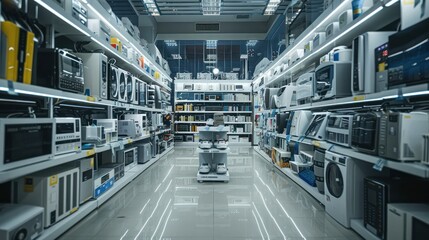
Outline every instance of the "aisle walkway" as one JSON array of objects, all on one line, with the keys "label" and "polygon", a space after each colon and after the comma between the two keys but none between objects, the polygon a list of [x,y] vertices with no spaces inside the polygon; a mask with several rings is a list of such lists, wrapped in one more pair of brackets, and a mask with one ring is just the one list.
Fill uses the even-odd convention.
[{"label": "aisle walkway", "polygon": [[150,239],[187,240],[224,239],[228,240],[267,239],[360,239],[357,234],[342,227],[326,214],[322,206],[302,189],[271,166],[249,147],[232,148],[228,164],[232,181],[228,183],[198,183],[195,178],[198,165],[198,156],[193,147],[180,148],[176,147],[174,151],[156,163],[106,203],[66,233],[59,239],[68,240],[90,240]]}]

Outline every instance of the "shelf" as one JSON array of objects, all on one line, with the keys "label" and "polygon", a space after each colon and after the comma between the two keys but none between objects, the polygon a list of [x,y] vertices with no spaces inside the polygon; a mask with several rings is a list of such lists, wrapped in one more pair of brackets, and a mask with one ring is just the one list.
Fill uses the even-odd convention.
[{"label": "shelf", "polygon": [[182,113],[232,113],[230,114],[235,113],[252,113],[252,111],[176,111],[174,112],[179,114]]},{"label": "shelf", "polygon": [[291,107],[288,109],[280,109],[281,112],[289,111],[304,110],[308,110],[320,108],[320,109],[333,108],[340,106],[362,104],[374,102],[381,102],[387,100],[391,100],[397,98],[401,94],[405,97],[424,95],[429,95],[429,84],[421,84],[412,86],[395,89],[386,90],[386,91],[369,94],[363,95],[353,96],[342,98],[334,99],[323,101],[300,105]]},{"label": "shelf", "polygon": [[281,168],[277,165],[272,163],[271,159],[263,152],[261,150],[260,151],[258,146],[257,145],[254,149],[261,157],[273,165],[281,172],[291,179],[321,203],[325,205],[325,195],[318,192],[317,187],[313,187],[311,186],[303,180],[297,175],[291,172],[290,168]]},{"label": "shelf", "polygon": [[351,219],[351,225],[350,227],[355,231],[362,237],[367,240],[380,240],[380,238],[379,238],[365,228],[363,223],[363,219]]},{"label": "shelf", "polygon": [[[250,94],[251,92],[252,91],[240,90],[175,90],[176,93],[188,93],[186,92],[193,93],[246,93]],[[213,100],[212,102],[214,102]]]},{"label": "shelf", "polygon": [[[198,146],[198,142],[175,142],[175,146],[179,147],[182,146]],[[252,144],[249,142],[228,142],[228,145],[231,146],[249,146]]]},{"label": "shelf", "polygon": [[[115,53],[110,45],[107,47],[101,43],[101,41],[97,40],[97,36],[84,26],[77,20],[72,17],[70,13],[65,11],[58,5],[52,4],[52,1],[42,0],[35,0],[35,3],[43,7],[39,9],[39,21],[45,24],[53,24],[56,26],[56,30],[65,35],[76,36],[80,36],[80,40],[87,40],[91,39],[99,45],[118,56],[125,58],[118,53]],[[116,22],[115,23],[108,12],[96,1],[91,1],[91,4],[87,3],[88,12],[93,15],[95,14],[99,16],[100,20],[109,26],[113,36],[121,37],[122,42],[131,47],[143,56],[144,56],[146,62],[150,63],[151,67],[162,74],[170,83],[172,80],[167,72],[153,60],[153,59],[132,36],[125,31],[120,31],[120,28]],[[149,79],[159,85],[164,85],[150,76]],[[126,63],[131,64],[137,67],[135,63],[131,63],[124,59]],[[108,15],[108,18],[103,17]]]},{"label": "shelf", "polygon": [[[305,144],[325,149],[357,159],[373,164],[377,164],[380,160],[384,162],[384,167],[392,169],[420,177],[425,178],[429,178],[429,166],[417,162],[415,163],[408,163],[395,161],[383,158],[378,156],[366,154],[361,152],[356,151],[352,148],[348,148],[330,143],[329,142],[312,140],[307,138],[299,142],[303,142]],[[298,141],[298,137],[291,137],[291,140],[296,142]]]},{"label": "shelf", "polygon": [[158,157],[152,159],[148,162],[144,164],[140,164],[135,167],[129,171],[125,173],[125,176],[116,182],[114,184],[112,188],[97,199],[92,200],[85,203],[79,207],[78,211],[69,216],[50,227],[44,230],[42,234],[38,239],[44,240],[55,239],[62,235],[65,232],[84,218],[104,203],[125,186],[148,168],[154,163],[171,151],[173,147],[171,147]]},{"label": "shelf", "polygon": [[176,131],[175,134],[195,134],[199,132],[190,132]]},{"label": "shelf", "polygon": [[[162,109],[147,108],[142,106],[119,102],[101,99],[97,99],[93,97],[59,90],[32,85],[9,81],[8,80],[0,79],[0,91],[6,92],[11,95],[20,94],[37,97],[45,97],[65,100],[92,105],[105,106],[109,106],[117,108],[132,109],[145,111],[156,112],[166,112]],[[80,107],[77,104],[76,107]]]},{"label": "shelf", "polygon": [[214,172],[211,172],[207,174],[200,174],[198,171],[197,176],[197,181],[201,182],[206,181],[221,181],[228,182],[230,179],[229,171],[228,171],[224,174],[218,174]]},{"label": "shelf", "polygon": [[[387,24],[399,18],[399,3],[397,2],[388,7],[384,7],[382,1],[374,5],[360,16],[347,25],[343,30],[328,39],[310,52],[305,54],[302,58],[292,64],[283,72],[275,76],[266,76],[272,80],[265,83],[265,86],[269,87],[270,85],[277,84],[284,80],[288,76],[303,69],[311,63],[319,60],[321,56],[322,56],[336,46],[344,45],[348,46],[355,37],[365,32],[377,30]],[[347,0],[340,3],[333,9],[327,9],[295,40],[295,44],[288,47],[283,54],[267,67],[265,72],[270,72],[275,68],[286,62],[292,54],[294,54],[296,49],[304,49],[304,45],[311,39],[314,37],[314,32],[323,31],[328,24],[337,20],[340,13],[349,8],[351,1]]]},{"label": "shelf", "polygon": [[[204,121],[176,121],[173,123],[178,124],[187,124],[185,123],[194,124],[205,124],[208,122]],[[252,122],[224,122],[225,125],[244,124],[252,124]]]},{"label": "shelf", "polygon": [[231,132],[226,133],[229,135],[252,135],[252,133],[243,133]]},{"label": "shelf", "polygon": [[246,79],[240,80],[241,79],[233,80],[214,80],[196,79],[175,79],[175,83],[213,83],[217,84],[218,83],[223,84],[221,83],[232,84],[252,84],[252,80],[244,80]]},{"label": "shelf", "polygon": [[117,148],[122,145],[126,145],[138,141],[149,138],[151,135],[147,135],[135,139],[127,138],[122,139],[116,142],[113,142],[100,147],[95,148],[90,150],[83,150],[79,152],[69,153],[55,156],[51,159],[33,164],[28,165],[0,172],[0,184],[35,172],[56,166],[60,165],[80,159],[92,156],[97,153],[98,153],[110,150],[112,147]]},{"label": "shelf", "polygon": [[204,153],[202,154],[207,153],[228,153],[230,152],[230,148],[229,147],[226,149],[222,149],[224,150],[213,148],[209,149],[205,149],[197,148],[197,152],[200,153]]},{"label": "shelf", "polygon": [[175,103],[251,103],[251,101],[250,100],[246,101],[241,101],[229,100],[231,101],[225,100],[212,101],[208,100],[176,100]]}]

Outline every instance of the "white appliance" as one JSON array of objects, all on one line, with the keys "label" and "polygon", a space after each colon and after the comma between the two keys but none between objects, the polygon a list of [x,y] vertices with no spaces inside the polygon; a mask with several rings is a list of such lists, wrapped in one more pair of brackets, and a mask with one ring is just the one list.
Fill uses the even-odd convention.
[{"label": "white appliance", "polygon": [[351,91],[350,87],[351,83],[350,81],[351,73],[351,62],[326,62],[320,64],[315,71],[315,95],[314,100],[317,100],[330,98],[337,97],[337,98],[342,97],[351,96]]},{"label": "white appliance", "polygon": [[125,172],[129,171],[131,169],[137,165],[138,159],[138,148],[136,147],[118,151],[117,154],[118,154],[117,159],[118,157],[118,163],[124,163],[125,167]]},{"label": "white appliance", "polygon": [[65,169],[63,165],[58,167],[42,171],[29,176],[24,177],[14,181],[13,191],[17,191],[12,194],[15,203],[34,205],[44,207],[44,217],[45,229],[78,210],[80,201],[79,197],[80,193],[80,173],[79,168]]},{"label": "white appliance", "polygon": [[86,158],[78,160],[79,164],[80,172],[81,175],[79,183],[80,183],[80,199],[79,203],[81,204],[87,201],[93,197],[94,181],[94,158],[92,157],[90,158]]},{"label": "white appliance", "polygon": [[428,236],[429,230],[429,204],[413,203],[388,203],[387,206],[387,231],[386,235],[388,240],[401,240],[424,239]]},{"label": "white appliance", "polygon": [[291,106],[295,106],[297,105],[296,98],[296,91],[297,87],[291,84],[290,84],[280,88],[277,93],[277,95],[276,104],[277,108],[290,108]]},{"label": "white appliance", "polygon": [[35,239],[43,233],[44,227],[44,220],[43,216],[44,210],[42,207],[26,205],[16,204],[0,204],[0,239],[9,240],[31,240]]},{"label": "white appliance", "polygon": [[313,117],[305,133],[306,137],[315,139],[320,140],[325,140],[325,137],[326,127],[328,120],[328,116],[331,114],[328,112],[322,112],[318,113],[313,113]]},{"label": "white appliance", "polygon": [[328,25],[327,26],[325,30],[326,35],[326,39],[330,38],[332,36],[336,35],[339,31],[339,22],[333,22]]},{"label": "white appliance", "polygon": [[129,120],[119,120],[118,123],[118,134],[121,136],[128,136],[132,138],[140,137],[142,133],[141,134],[141,129],[139,125],[138,121],[131,119]]},{"label": "white appliance", "polygon": [[89,95],[101,99],[108,99],[108,67],[107,56],[101,53],[73,53],[82,59],[84,64],[84,78],[88,81],[85,81],[84,86],[85,90],[89,90]]},{"label": "white appliance", "polygon": [[111,32],[110,28],[102,21],[99,19],[88,19],[88,29],[94,33],[94,34],[107,43],[110,44]]},{"label": "white appliance", "polygon": [[127,76],[127,99],[129,103],[137,105],[138,103],[139,105],[139,85],[138,78],[137,78],[130,73]]},{"label": "white appliance", "polygon": [[370,174],[368,169],[366,169],[359,164],[359,162],[349,157],[328,151],[325,151],[325,172],[324,176],[325,182],[325,211],[339,223],[348,228],[350,227],[350,219],[356,219],[363,218],[363,181],[366,174]]},{"label": "white appliance", "polygon": [[216,173],[219,174],[226,174],[228,169],[227,168],[225,163],[218,163],[217,166]]},{"label": "white appliance", "polygon": [[295,156],[295,161],[290,161],[290,167],[291,171],[295,174],[299,174],[302,171],[310,168],[311,166],[311,164],[309,163],[305,163],[296,160],[300,158],[300,157]]},{"label": "white appliance", "polygon": [[264,91],[264,100],[263,105],[266,110],[270,109],[274,109],[277,108],[276,105],[277,93],[279,89],[280,88],[265,88]]},{"label": "white appliance", "polygon": [[429,5],[427,1],[428,0],[400,0],[401,6],[401,30],[403,30],[420,22],[428,18],[429,18]]},{"label": "white appliance", "polygon": [[223,150],[228,148],[228,142],[226,140],[220,139],[218,140],[216,140],[214,144],[215,148],[220,149],[222,149]]},{"label": "white appliance", "polygon": [[326,37],[326,33],[324,32],[316,32],[314,37],[313,40],[313,49],[314,49],[318,46],[322,44],[324,41],[325,43]]},{"label": "white appliance", "polygon": [[114,184],[115,178],[115,173],[113,168],[109,169],[103,168],[99,168],[94,174],[94,198],[96,199],[103,194],[112,188]]},{"label": "white appliance", "polygon": [[205,174],[209,173],[211,169],[210,170],[210,165],[207,163],[202,163],[199,168],[199,173],[204,174]]},{"label": "white appliance", "polygon": [[199,148],[204,149],[208,149],[212,148],[213,144],[211,140],[200,140],[198,146],[199,144]]},{"label": "white appliance", "polygon": [[93,119],[93,124],[97,125],[98,126],[103,126],[104,128],[104,132],[106,137],[106,141],[107,143],[114,142],[118,141],[118,120],[116,119]]},{"label": "white appliance", "polygon": [[307,110],[302,110],[298,111],[295,111],[293,115],[291,124],[290,135],[295,136],[299,136],[297,137],[303,136],[312,118],[312,112]]},{"label": "white appliance", "polygon": [[309,72],[304,74],[303,74],[297,79],[296,84],[296,96],[297,104],[304,104],[310,99],[314,97],[314,87],[315,83],[314,78],[314,72]]},{"label": "white appliance", "polygon": [[388,42],[388,37],[395,32],[366,32],[353,40],[352,45],[352,68],[351,77],[352,81],[351,88],[353,95],[362,94],[366,94],[375,92],[375,49],[382,44]]},{"label": "white appliance", "polygon": [[82,143],[94,143],[98,146],[101,146],[105,144],[106,142],[106,136],[104,132],[104,127],[102,126],[97,126],[94,125],[90,126],[83,126],[82,129]]},{"label": "white appliance", "polygon": [[55,118],[56,130],[55,141],[56,155],[61,154],[73,152],[77,152],[81,150],[81,118]]},{"label": "white appliance", "polygon": [[125,120],[131,120],[131,119],[138,122],[138,124],[140,127],[140,132],[144,135],[149,134],[149,123],[148,119],[147,114],[125,114],[124,117]]},{"label": "white appliance", "polygon": [[379,139],[378,152],[379,156],[400,161],[420,161],[422,157],[423,146],[421,141],[416,141],[416,138],[420,140],[423,134],[429,132],[429,115],[424,112],[416,112],[404,113],[392,112],[387,114],[387,116],[381,118],[380,124]]},{"label": "white appliance", "polygon": [[127,81],[129,73],[127,71],[120,68],[118,68],[118,91],[119,89],[117,101],[127,103]]},{"label": "white appliance", "polygon": [[341,30],[345,28],[349,23],[353,21],[353,16],[352,11],[353,10],[349,9],[340,14],[338,19],[339,25],[339,30]]}]

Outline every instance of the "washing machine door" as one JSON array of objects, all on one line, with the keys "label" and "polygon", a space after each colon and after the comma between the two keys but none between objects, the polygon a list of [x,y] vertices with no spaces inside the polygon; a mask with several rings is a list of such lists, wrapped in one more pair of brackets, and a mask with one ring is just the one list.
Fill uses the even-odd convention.
[{"label": "washing machine door", "polygon": [[327,187],[329,194],[333,196],[334,197],[339,198],[342,196],[344,189],[344,182],[343,175],[340,168],[336,163],[330,162],[326,167],[326,177],[325,179]]}]

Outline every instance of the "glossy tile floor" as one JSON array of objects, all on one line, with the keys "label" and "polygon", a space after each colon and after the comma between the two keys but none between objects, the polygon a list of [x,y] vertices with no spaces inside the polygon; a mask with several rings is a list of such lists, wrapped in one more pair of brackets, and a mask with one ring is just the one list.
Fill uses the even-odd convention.
[{"label": "glossy tile floor", "polygon": [[358,235],[350,230],[344,228],[327,215],[320,204],[291,180],[275,169],[249,147],[232,148],[227,162],[231,177],[229,183],[198,183],[196,179],[198,164],[198,154],[193,147],[177,147],[173,151],[157,162],[97,210],[92,213],[60,238],[64,240],[115,239],[175,239],[179,240],[210,239],[229,239],[233,240],[262,239],[361,239]]}]

